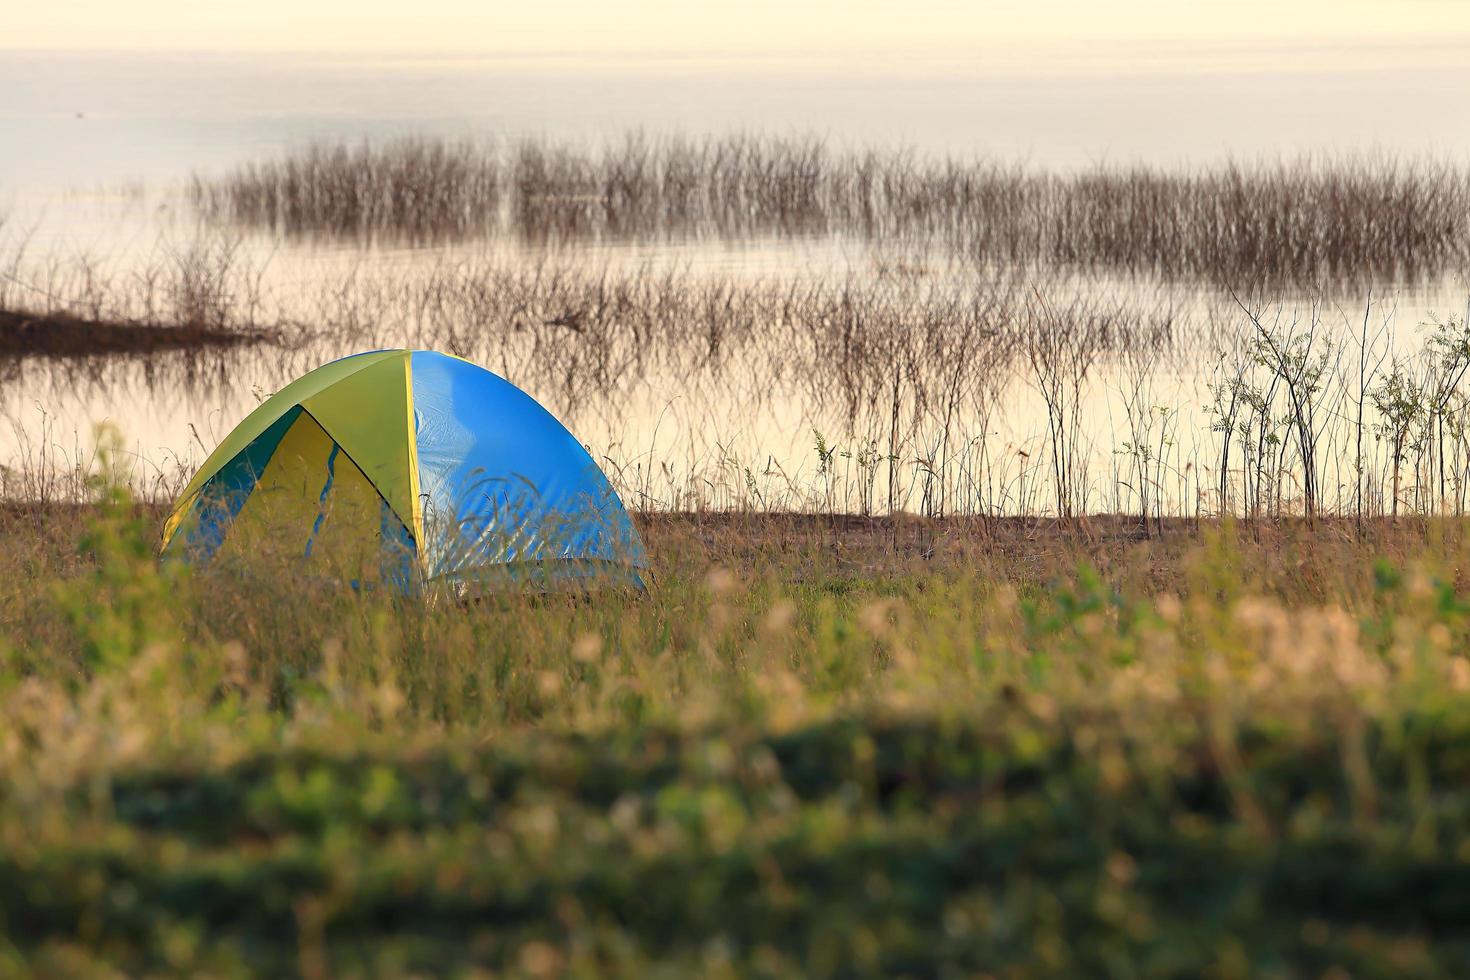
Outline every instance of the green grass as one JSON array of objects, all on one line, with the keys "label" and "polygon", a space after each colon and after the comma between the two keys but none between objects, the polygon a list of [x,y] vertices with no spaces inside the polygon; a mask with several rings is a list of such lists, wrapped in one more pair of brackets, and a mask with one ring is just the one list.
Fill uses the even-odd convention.
[{"label": "green grass", "polygon": [[118,501],[86,508],[9,509],[0,524],[0,973],[27,975],[538,975],[1455,976],[1470,970],[1470,609],[1461,580],[1470,534],[1456,521],[1370,525],[1361,541],[1347,524],[1174,527],[1160,540],[1126,536],[1118,525],[974,525],[672,516],[644,521],[659,584],[648,597],[503,597],[470,605],[405,603],[328,589],[279,567],[194,576],[152,561],[156,512]]}]

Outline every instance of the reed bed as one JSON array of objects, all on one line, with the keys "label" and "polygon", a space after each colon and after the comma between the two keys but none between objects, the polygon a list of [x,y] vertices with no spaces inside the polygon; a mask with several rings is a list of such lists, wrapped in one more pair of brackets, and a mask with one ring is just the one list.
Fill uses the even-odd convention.
[{"label": "reed bed", "polygon": [[584,435],[634,507],[656,510],[779,510],[1000,516],[1135,513],[1140,521],[1228,514],[1246,517],[1463,513],[1470,504],[1470,439],[1466,425],[1467,330],[1463,314],[1412,327],[1398,324],[1393,303],[1367,297],[1354,307],[1322,297],[1282,303],[1261,293],[1211,305],[1171,291],[1110,296],[1088,280],[1040,280],[1023,276],[939,276],[887,266],[837,279],[731,280],[654,267],[592,269],[550,257],[537,264],[474,258],[403,268],[361,266],[288,288],[273,284],[265,268],[222,245],[201,244],[183,253],[210,256],[116,275],[91,262],[68,267],[50,261],[22,278],[66,311],[113,316],[195,317],[191,307],[161,301],[178,294],[224,297],[212,322],[227,335],[269,335],[271,343],[248,350],[9,361],[8,370],[44,403],[54,393],[141,391],[219,401],[251,386],[267,392],[335,355],[399,345],[446,350],[477,361],[524,387]]},{"label": "reed bed", "polygon": [[1455,163],[1375,157],[1329,157],[1256,164],[1232,163],[1174,172],[1143,166],[1102,165],[1073,172],[1048,172],[981,158],[937,158],[906,151],[836,151],[814,137],[655,138],[636,133],[595,147],[536,139],[452,143],[419,138],[376,144],[311,144],[278,158],[245,165],[219,177],[194,177],[190,194],[198,210],[213,221],[260,227],[291,235],[422,241],[508,235],[535,244],[811,236],[930,243],[957,260],[981,265],[1150,274],[1243,288],[1258,283],[1301,285],[1425,280],[1466,270],[1470,249],[1470,172]]},{"label": "reed bed", "polygon": [[380,151],[367,144],[356,146],[313,144],[281,162],[244,166],[219,187],[196,177],[191,186],[192,196],[206,213],[218,217],[227,212],[240,221],[268,223],[292,231],[356,237],[384,231],[413,240],[463,236],[492,226],[499,216],[505,169],[476,144],[410,139],[393,143],[390,150]]}]

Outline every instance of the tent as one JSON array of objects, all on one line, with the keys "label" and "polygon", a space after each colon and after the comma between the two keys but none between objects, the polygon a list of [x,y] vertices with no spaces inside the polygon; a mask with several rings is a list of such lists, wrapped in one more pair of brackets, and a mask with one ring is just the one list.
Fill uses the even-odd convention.
[{"label": "tent", "polygon": [[197,564],[267,554],[307,563],[314,570],[364,586],[407,592],[443,584],[457,591],[509,583],[557,589],[613,583],[641,587],[647,555],[622,503],[586,450],[545,408],[511,383],[463,359],[430,351],[386,350],[349,356],[317,368],[270,397],[231,431],[187,485],[164,525],[160,553]]}]

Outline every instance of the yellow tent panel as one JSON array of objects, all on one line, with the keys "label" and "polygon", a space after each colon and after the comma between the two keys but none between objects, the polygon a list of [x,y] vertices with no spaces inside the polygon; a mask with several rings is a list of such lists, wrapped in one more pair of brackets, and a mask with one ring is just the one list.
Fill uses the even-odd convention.
[{"label": "yellow tent panel", "polygon": [[376,581],[382,552],[379,540],[383,503],[364,473],[310,414],[302,412],[283,437],[251,493],[236,516],[232,530],[220,548],[219,559],[229,561],[232,556],[270,557],[279,560],[307,557],[349,580]]}]

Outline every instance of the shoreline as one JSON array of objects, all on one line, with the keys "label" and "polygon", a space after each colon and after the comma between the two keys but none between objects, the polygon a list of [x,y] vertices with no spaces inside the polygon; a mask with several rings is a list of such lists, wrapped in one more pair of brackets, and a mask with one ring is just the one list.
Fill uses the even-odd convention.
[{"label": "shoreline", "polygon": [[39,314],[20,310],[0,309],[0,359],[75,358],[115,355],[146,355],[166,352],[232,348],[272,342],[277,338],[269,331],[214,328],[200,324],[171,324],[91,319],[58,312]]}]

